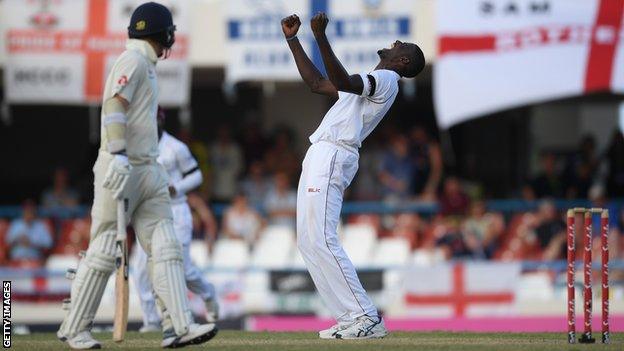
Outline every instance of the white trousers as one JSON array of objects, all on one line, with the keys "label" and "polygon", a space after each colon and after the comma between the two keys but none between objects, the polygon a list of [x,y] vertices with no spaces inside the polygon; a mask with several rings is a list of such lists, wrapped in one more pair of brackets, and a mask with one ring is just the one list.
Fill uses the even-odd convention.
[{"label": "white trousers", "polygon": [[[174,228],[176,236],[182,247],[184,271],[187,288],[195,294],[199,296],[204,300],[215,298],[215,291],[214,286],[207,281],[202,275],[200,270],[192,261],[190,255],[190,245],[192,237],[192,217],[189,205],[185,202],[172,205]],[[150,281],[148,271],[147,254],[139,245],[135,245],[132,265],[133,271],[133,278],[141,303],[144,324],[159,324],[161,319],[157,311],[152,285]]]},{"label": "white trousers", "polygon": [[339,324],[349,324],[362,315],[377,316],[377,310],[363,288],[353,265],[340,244],[337,232],[344,192],[353,179],[357,171],[359,157],[357,153],[331,143],[322,141],[314,144],[309,148],[304,160],[298,189],[297,208],[297,244],[319,294],[336,319]]}]

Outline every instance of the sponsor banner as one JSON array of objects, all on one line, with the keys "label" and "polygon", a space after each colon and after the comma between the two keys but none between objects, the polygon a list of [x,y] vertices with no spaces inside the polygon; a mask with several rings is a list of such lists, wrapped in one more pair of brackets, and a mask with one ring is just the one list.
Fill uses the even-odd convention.
[{"label": "sponsor banner", "polygon": [[[1,3],[6,57],[4,77],[6,99],[10,103],[28,103],[91,104],[100,102],[106,77],[116,58],[125,48],[129,18],[135,7],[145,1],[139,0],[28,0],[6,0]],[[175,44],[170,57],[166,60],[158,62],[157,67],[159,78],[160,102],[164,105],[177,106],[187,104],[189,99],[190,79],[189,67],[187,59],[190,17],[188,0],[160,1],[172,10],[177,27]]]},{"label": "sponsor banner", "polygon": [[[495,310],[511,313],[517,286],[521,273],[521,263],[493,263],[485,262],[483,263],[451,263],[432,266],[412,266],[406,274],[405,281],[406,294],[405,303],[410,308],[418,309],[448,307],[452,308],[454,317],[463,317],[469,314],[467,310],[477,311],[481,314],[486,314]],[[484,311],[483,306],[487,307]]]},{"label": "sponsor banner", "polygon": [[[270,288],[272,292],[287,294],[294,293],[307,293],[316,291],[314,284],[308,272],[304,270],[272,270],[270,273]],[[383,270],[379,269],[374,269],[372,270],[362,270],[357,272],[359,278],[366,291],[371,292],[383,290]]]},{"label": "sponsor banner", "polygon": [[228,60],[226,71],[226,80],[230,82],[245,80],[299,80],[300,78],[293,59],[281,29],[280,19],[294,13],[298,14],[302,22],[298,37],[309,56],[318,68],[324,72],[321,56],[310,30],[309,22],[314,13],[325,11],[330,18],[327,33],[335,53],[349,72],[368,72],[374,68],[378,62],[377,50],[388,46],[396,40],[410,40],[415,23],[410,16],[413,0],[228,0],[227,7],[226,31],[227,36]]},{"label": "sponsor banner", "polygon": [[439,126],[446,128],[469,119],[501,110],[542,101],[601,91],[624,92],[624,53],[622,21],[624,10],[624,0],[437,0],[437,10],[438,60],[434,69],[434,97]]}]

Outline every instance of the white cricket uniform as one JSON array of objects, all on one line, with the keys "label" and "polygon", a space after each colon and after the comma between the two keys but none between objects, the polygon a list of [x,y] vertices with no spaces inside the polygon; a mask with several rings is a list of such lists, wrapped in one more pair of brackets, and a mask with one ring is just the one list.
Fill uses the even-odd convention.
[{"label": "white cricket uniform", "polygon": [[[190,245],[192,238],[192,217],[190,208],[187,202],[186,193],[200,186],[202,181],[202,176],[197,163],[187,146],[181,141],[167,133],[163,132],[158,145],[159,153],[158,162],[165,167],[169,177],[169,185],[176,189],[176,195],[171,199],[175,234],[181,244],[184,257],[184,264],[185,278],[188,289],[205,300],[214,298],[214,286],[205,279],[198,268],[192,261],[190,255]],[[158,315],[152,290],[152,285],[149,279],[147,264],[147,254],[138,244],[135,249],[132,267],[134,280],[140,297],[144,324],[160,324],[160,316]]]},{"label": "white cricket uniform", "polygon": [[[158,154],[157,115],[158,88],[155,65],[158,59],[157,54],[149,43],[143,40],[128,39],[125,50],[116,60],[106,81],[103,97],[104,102],[118,94],[130,104],[126,112],[126,153],[132,168],[123,195],[127,202],[127,216],[136,232],[139,243],[149,255],[155,289],[166,312],[163,322],[164,328],[174,330],[177,335],[187,334],[192,318],[187,298],[181,291],[185,291],[183,274],[181,249],[173,232],[171,204],[167,185],[168,179],[166,171],[157,161]],[[115,268],[115,241],[117,218],[117,202],[112,196],[112,192],[102,186],[109,164],[114,156],[107,151],[107,137],[105,129],[105,115],[102,111],[101,147],[94,168],[94,200],[91,212],[92,221],[90,230],[91,240],[85,256],[79,264],[72,287],[69,311],[58,333],[68,338],[89,329],[98,307],[108,278]]]},{"label": "white cricket uniform", "polygon": [[389,70],[376,70],[368,74],[375,79],[375,88],[370,84],[367,74],[361,74],[364,85],[362,95],[340,92],[338,100],[325,115],[319,127],[309,138],[312,144],[308,150],[302,165],[302,172],[299,183],[297,205],[297,244],[321,298],[332,312],[339,324],[349,324],[362,315],[377,316],[378,312],[359,281],[354,267],[339,242],[337,231],[344,192],[353,179],[357,171],[359,158],[358,149],[363,141],[379,123],[390,108],[398,93],[399,74]]},{"label": "white cricket uniform", "polygon": [[[158,151],[158,141],[156,117],[157,111],[158,87],[155,66],[157,57],[152,47],[144,40],[128,39],[127,48],[116,61],[107,79],[104,92],[103,102],[118,94],[130,103],[127,113],[126,142],[126,152],[133,169],[123,196],[129,199],[129,213],[136,231],[141,231],[143,222],[140,218],[146,215],[154,217],[154,219],[171,218],[170,202],[168,196],[166,171],[157,163]],[[108,142],[104,121],[104,112],[102,112],[101,124],[101,147],[94,167],[95,179],[95,195],[92,213],[94,224],[92,228],[99,224],[99,220],[116,225],[116,201],[111,195],[109,191],[101,186],[110,161],[114,157],[105,149]]]}]

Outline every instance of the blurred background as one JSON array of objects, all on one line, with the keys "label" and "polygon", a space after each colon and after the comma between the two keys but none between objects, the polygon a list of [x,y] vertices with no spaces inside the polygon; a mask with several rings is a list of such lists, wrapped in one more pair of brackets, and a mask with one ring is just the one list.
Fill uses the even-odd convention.
[{"label": "blurred background", "polygon": [[[224,327],[254,330],[317,330],[331,317],[318,298],[295,246],[296,185],[309,137],[334,101],[310,93],[299,77],[279,25],[280,18],[297,12],[305,23],[299,36],[312,60],[322,70],[321,57],[306,24],[313,13],[326,10],[331,20],[327,32],[338,56],[351,73],[370,71],[377,63],[376,51],[397,39],[416,42],[422,47],[429,65],[416,80],[401,80],[401,91],[389,113],[360,149],[360,172],[348,190],[342,214],[341,239],[364,284],[383,313],[390,328],[412,330],[565,331],[565,210],[578,206],[609,209],[612,330],[624,330],[624,108],[623,0],[174,0],[161,2],[171,7],[178,30],[172,57],[158,63],[160,101],[167,113],[166,130],[189,145],[203,172],[204,184],[189,196],[194,222],[192,256],[207,277],[217,285]],[[92,200],[92,167],[99,147],[100,97],[107,71],[124,47],[128,17],[141,0],[0,0],[0,277],[13,281],[14,322],[20,332],[54,330],[62,318],[61,299],[68,297],[71,282],[65,278],[65,269],[76,266],[89,240],[89,207]],[[103,327],[112,323],[113,284],[109,284],[96,320]],[[141,319],[138,298],[131,283],[131,326],[136,327]],[[599,227],[594,225],[594,262],[600,258]],[[595,284],[594,316],[600,316],[600,284]],[[202,316],[203,303],[190,294],[195,314]],[[581,312],[581,274],[577,279],[577,310]],[[601,277],[595,266],[594,282]]]}]

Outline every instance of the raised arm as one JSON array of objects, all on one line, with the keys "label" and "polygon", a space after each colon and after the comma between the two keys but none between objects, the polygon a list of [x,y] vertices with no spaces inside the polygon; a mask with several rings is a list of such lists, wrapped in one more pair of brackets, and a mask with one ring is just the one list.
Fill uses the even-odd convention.
[{"label": "raised arm", "polygon": [[335,98],[338,98],[337,90],[331,82],[323,76],[311,61],[305,52],[296,36],[301,24],[300,18],[296,15],[291,15],[281,20],[282,29],[290,49],[292,53],[298,70],[303,80],[314,93],[325,95]]},{"label": "raised arm", "polygon": [[326,28],[329,20],[325,13],[322,12],[315,15],[311,21],[311,28],[320,50],[321,55],[330,81],[337,90],[351,93],[361,95],[364,87],[361,75],[349,75],[335,55],[325,33]]}]

